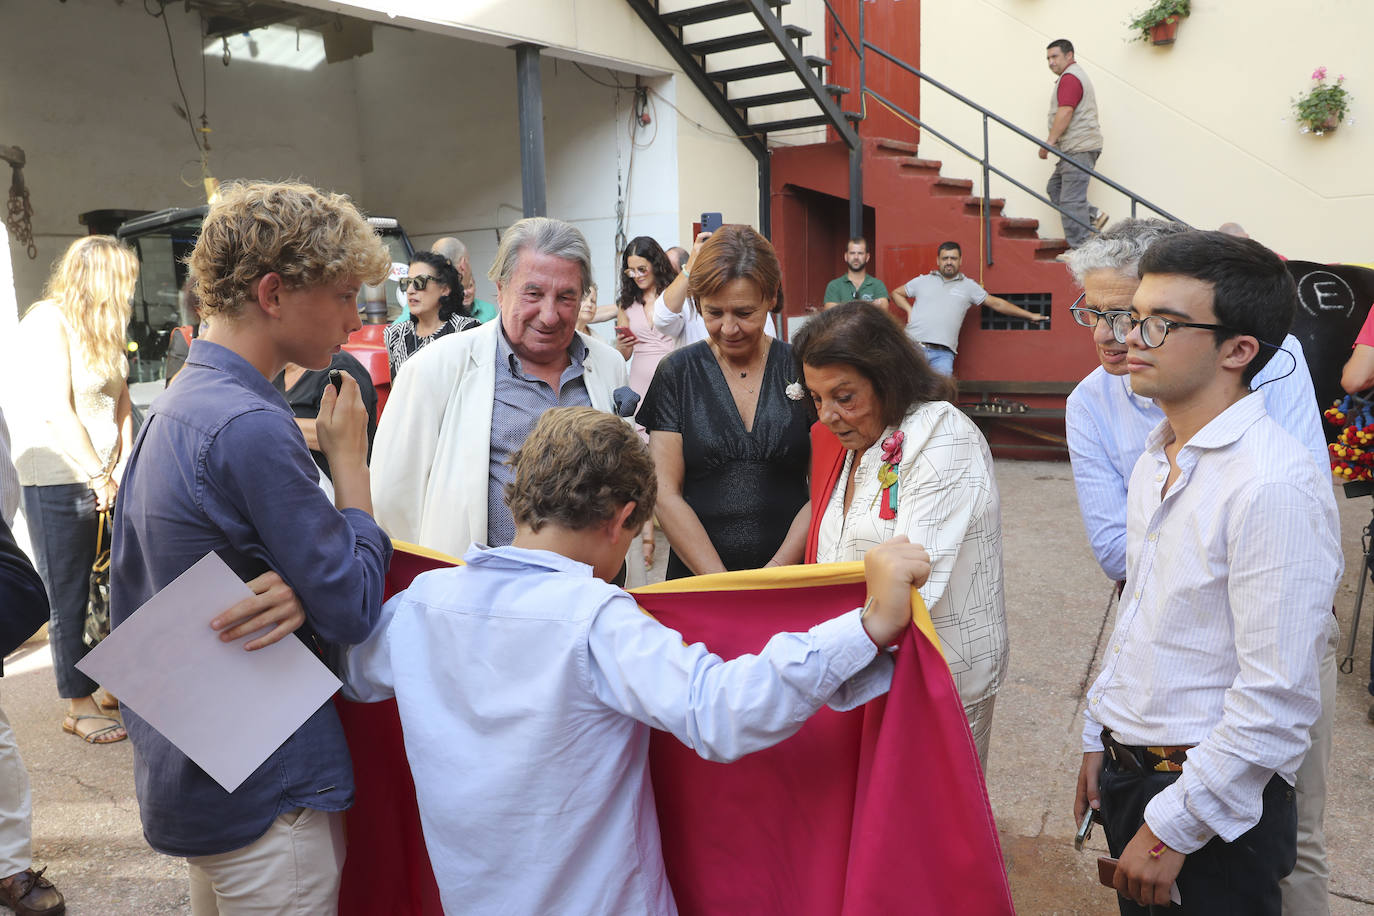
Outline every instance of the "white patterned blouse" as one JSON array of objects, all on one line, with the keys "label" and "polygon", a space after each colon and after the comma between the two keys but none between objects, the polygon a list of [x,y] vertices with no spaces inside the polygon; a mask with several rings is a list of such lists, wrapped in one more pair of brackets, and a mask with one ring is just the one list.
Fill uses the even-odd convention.
[{"label": "white patterned blouse", "polygon": [[905,436],[898,471],[898,504],[895,519],[881,519],[879,513],[881,443],[898,427],[890,427],[859,459],[849,513],[843,511],[844,488],[855,454],[850,451],[819,525],[817,562],[860,561],[867,549],[900,534],[925,547],[931,557],[932,575],[921,590],[966,709],[994,696],[1004,676],[1007,662],[1007,636],[1003,588],[1000,504],[990,452],[982,433],[957,407],[943,400],[912,407],[899,426]]}]

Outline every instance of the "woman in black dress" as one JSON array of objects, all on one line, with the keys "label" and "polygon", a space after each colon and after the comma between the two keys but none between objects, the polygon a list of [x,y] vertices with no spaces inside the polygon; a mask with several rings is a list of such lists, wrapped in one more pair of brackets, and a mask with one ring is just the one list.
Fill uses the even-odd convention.
[{"label": "woman in black dress", "polygon": [[448,258],[438,253],[425,251],[415,253],[409,267],[407,276],[399,281],[400,288],[407,296],[409,316],[386,327],[384,334],[393,381],[406,360],[421,348],[446,335],[478,326],[478,321],[464,310],[462,281],[456,268]]},{"label": "woman in black dress", "polygon": [[726,226],[698,242],[683,272],[706,324],[709,339],[672,352],[661,361],[636,419],[650,432],[650,446],[658,471],[659,494],[657,516],[671,547],[667,578],[801,562],[810,513],[807,484],[810,421],[787,343],[765,337],[764,326],[780,295],[780,269],[771,243],[746,226]]}]

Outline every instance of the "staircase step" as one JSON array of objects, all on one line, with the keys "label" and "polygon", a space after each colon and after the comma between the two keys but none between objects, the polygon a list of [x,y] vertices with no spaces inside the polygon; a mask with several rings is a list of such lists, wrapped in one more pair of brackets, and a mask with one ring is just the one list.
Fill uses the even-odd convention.
[{"label": "staircase step", "polygon": [[801,88],[752,96],[730,99],[731,105],[737,108],[748,108],[797,101],[809,100],[812,96],[808,88]]},{"label": "staircase step", "polygon": [[775,131],[826,125],[830,124],[828,116],[822,114],[790,119],[750,124],[751,129],[758,133],[764,134]]},{"label": "staircase step", "polygon": [[[708,71],[707,76],[715,82],[728,82],[764,76],[794,72],[790,62],[784,58],[757,64],[716,71]],[[813,68],[828,67],[831,62],[827,59],[809,55],[805,59],[808,66]]]},{"label": "staircase step", "polygon": [[[769,44],[773,41],[768,31],[760,30],[721,37],[698,42],[683,44],[689,53],[705,55]],[[784,24],[783,28],[790,39],[796,40],[811,35],[810,31],[799,26]]]},{"label": "staircase step", "polygon": [[1065,239],[1040,239],[1035,244],[1034,259],[1040,261],[1054,261],[1060,253],[1067,251],[1069,247]]},{"label": "staircase step", "polygon": [[[714,2],[661,14],[661,18],[666,25],[678,27],[710,21],[750,12],[750,7],[745,0],[721,0],[721,2]],[[770,6],[788,6],[792,0],[770,0]]]},{"label": "staircase step", "polygon": [[926,172],[934,172],[938,173],[942,167],[942,161],[936,160],[924,159],[912,156],[902,159],[899,163],[900,168]]},{"label": "staircase step", "polygon": [[[970,196],[965,199],[964,204],[967,211],[976,216],[979,212],[983,204],[983,199],[979,196]],[[991,198],[988,202],[988,209],[990,214],[994,216],[999,216],[1002,212],[1006,202],[1004,198]]]},{"label": "staircase step", "polygon": [[945,177],[940,177],[933,182],[931,189],[932,196],[966,196],[973,188],[973,181],[966,179],[960,179]]},{"label": "staircase step", "polygon": [[890,139],[881,139],[876,142],[876,149],[880,155],[908,155],[913,156],[917,154],[918,148],[916,144]]},{"label": "staircase step", "polygon": [[1033,239],[1038,238],[1039,220],[1030,218],[1003,218],[998,220],[998,235],[1005,238],[1014,239]]}]

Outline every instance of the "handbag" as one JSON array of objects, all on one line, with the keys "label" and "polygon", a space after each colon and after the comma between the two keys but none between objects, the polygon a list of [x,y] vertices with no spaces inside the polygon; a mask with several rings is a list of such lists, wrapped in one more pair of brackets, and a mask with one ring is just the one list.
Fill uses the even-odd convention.
[{"label": "handbag", "polygon": [[49,620],[49,601],[44,585],[29,559],[17,545],[8,527],[0,517],[0,658],[19,648]]},{"label": "handbag", "polygon": [[90,574],[88,597],[82,636],[83,643],[88,649],[93,648],[110,633],[109,586],[109,571],[111,559],[110,542],[112,535],[109,513],[103,510],[99,517],[99,524],[97,536],[96,555]]}]

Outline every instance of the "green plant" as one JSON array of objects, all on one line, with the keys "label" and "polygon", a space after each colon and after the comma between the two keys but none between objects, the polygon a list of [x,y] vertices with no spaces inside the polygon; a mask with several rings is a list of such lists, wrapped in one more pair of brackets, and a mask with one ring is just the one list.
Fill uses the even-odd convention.
[{"label": "green plant", "polygon": [[1191,0],[1157,0],[1128,23],[1129,28],[1138,33],[1133,39],[1145,41],[1151,39],[1151,29],[1173,18],[1184,18],[1190,15]]},{"label": "green plant", "polygon": [[1303,125],[1299,130],[1303,133],[1314,132],[1319,135],[1328,130],[1333,130],[1346,115],[1352,96],[1344,87],[1345,75],[1338,75],[1333,82],[1327,82],[1327,69],[1323,66],[1317,68],[1311,75],[1316,84],[1304,94],[1293,100],[1294,111],[1298,121]]}]

